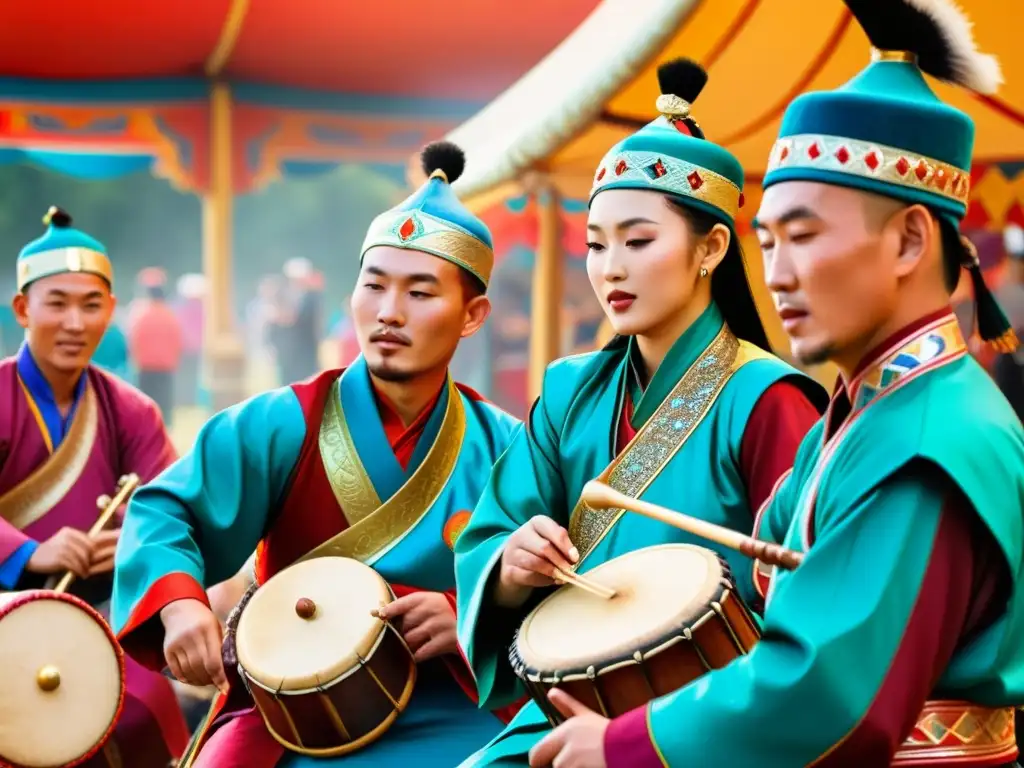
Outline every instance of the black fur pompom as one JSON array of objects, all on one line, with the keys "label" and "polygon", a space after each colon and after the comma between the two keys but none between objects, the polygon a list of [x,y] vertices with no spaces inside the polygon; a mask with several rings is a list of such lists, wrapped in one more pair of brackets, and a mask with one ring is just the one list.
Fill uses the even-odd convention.
[{"label": "black fur pompom", "polygon": [[445,175],[449,183],[454,183],[463,172],[465,165],[465,156],[463,150],[452,142],[440,141],[428,145],[421,151],[421,162],[423,171],[429,177],[435,170],[441,170]]},{"label": "black fur pompom", "polygon": [[72,217],[66,211],[56,206],[51,206],[47,212],[43,219],[43,223],[48,226],[52,226],[58,228],[66,228],[71,226],[72,222]]},{"label": "black fur pompom", "polygon": [[695,101],[708,81],[708,74],[702,66],[691,59],[681,58],[662,63],[658,68],[658,77],[660,89],[663,95],[674,95],[691,104]]}]

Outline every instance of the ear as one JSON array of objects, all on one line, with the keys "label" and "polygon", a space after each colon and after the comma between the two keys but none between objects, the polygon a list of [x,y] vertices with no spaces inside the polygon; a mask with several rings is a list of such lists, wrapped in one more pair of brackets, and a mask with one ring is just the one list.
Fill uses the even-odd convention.
[{"label": "ear", "polygon": [[28,311],[28,296],[23,292],[17,292],[12,299],[12,308],[17,322],[22,329],[27,329],[29,324]]},{"label": "ear", "polygon": [[724,224],[716,223],[705,237],[700,249],[700,262],[699,266],[707,270],[710,275],[727,254],[732,237],[731,231]]},{"label": "ear", "polygon": [[899,238],[899,248],[895,271],[895,277],[905,277],[914,271],[922,261],[937,245],[939,236],[938,223],[929,211],[923,205],[917,204],[901,210],[888,221],[885,228],[896,227]]},{"label": "ear", "polygon": [[466,319],[460,337],[465,338],[473,335],[481,328],[491,312],[491,304],[486,295],[481,295],[473,298],[466,304],[465,311],[465,315]]}]

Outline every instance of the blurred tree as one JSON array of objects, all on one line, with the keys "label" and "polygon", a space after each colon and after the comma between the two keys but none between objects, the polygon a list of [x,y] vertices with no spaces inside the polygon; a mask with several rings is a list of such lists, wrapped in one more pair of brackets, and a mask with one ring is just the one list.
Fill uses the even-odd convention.
[{"label": "blurred tree", "polygon": [[[0,252],[6,253],[11,272],[0,275],[0,287],[7,298],[14,288],[13,263],[21,246],[43,233],[41,219],[50,205],[59,205],[71,213],[77,224],[106,244],[119,273],[125,276],[119,287],[123,300],[131,297],[135,274],[145,266],[163,266],[172,282],[183,273],[202,270],[201,204],[194,195],[176,191],[167,182],[143,173],[111,180],[86,181],[25,165],[4,165],[0,167]],[[358,270],[359,248],[371,219],[406,194],[399,184],[362,166],[345,166],[320,176],[281,180],[258,192],[239,197],[235,204],[234,272],[236,313],[253,294],[260,275],[279,272],[284,261],[295,256],[308,257],[325,276],[328,303],[336,304],[349,292]]]}]

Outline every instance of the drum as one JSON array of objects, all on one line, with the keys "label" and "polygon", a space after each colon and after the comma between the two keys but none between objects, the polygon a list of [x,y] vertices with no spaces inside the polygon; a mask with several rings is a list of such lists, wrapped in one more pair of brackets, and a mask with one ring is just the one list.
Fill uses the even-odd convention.
[{"label": "drum", "polygon": [[358,749],[381,737],[407,705],[416,680],[416,665],[412,654],[397,629],[371,612],[395,599],[390,587],[371,567],[350,558],[322,557],[298,563],[273,576],[253,593],[239,616],[234,640],[239,672],[273,737],[289,751],[311,756],[339,756]]},{"label": "drum", "polygon": [[668,544],[637,550],[586,571],[587,578],[617,591],[609,600],[568,584],[559,588],[531,611],[518,631],[509,653],[513,669],[554,727],[566,719],[548,702],[547,691],[556,686],[605,717],[616,717],[674,690],[750,651],[760,637],[757,624],[736,592],[727,564],[714,552],[694,545]]},{"label": "drum", "polygon": [[98,612],[75,596],[40,590],[0,594],[0,645],[3,661],[0,665],[0,765],[22,768],[64,768],[80,765],[98,752],[112,734],[125,697],[125,657],[108,624]]}]

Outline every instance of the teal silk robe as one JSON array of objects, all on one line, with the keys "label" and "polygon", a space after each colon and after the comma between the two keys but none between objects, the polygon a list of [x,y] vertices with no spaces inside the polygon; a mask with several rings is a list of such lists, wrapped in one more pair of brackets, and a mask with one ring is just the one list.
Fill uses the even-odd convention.
[{"label": "teal silk robe", "polygon": [[[1008,764],[1014,756],[1012,713],[1007,708],[982,725],[960,707],[937,717],[920,717],[925,697],[1001,708],[1024,702],[1024,598],[1021,569],[1024,550],[1024,436],[1019,420],[982,368],[968,355],[954,316],[944,311],[884,346],[846,387],[840,387],[824,420],[809,433],[798,454],[794,469],[759,515],[759,536],[805,554],[795,572],[773,571],[767,595],[763,638],[749,655],[612,722],[604,741],[609,768],[708,765],[785,767],[809,765],[941,765],[941,759],[927,757],[934,738],[961,765]],[[939,627],[958,589],[970,591],[965,601],[982,599],[970,573],[956,571],[959,563],[972,557],[972,538],[987,542],[1004,590],[987,604],[996,610],[961,635],[943,638]],[[952,540],[942,534],[958,504],[969,514]],[[920,656],[939,657],[934,645],[946,644],[948,661],[921,669]],[[930,625],[919,620],[931,611]],[[921,689],[915,700],[906,690]]]},{"label": "teal silk robe", "polygon": [[[153,666],[162,665],[158,611],[174,599],[189,597],[205,600],[204,588],[234,575],[260,543],[257,574],[261,582],[344,529],[344,498],[339,504],[324,480],[326,503],[300,505],[293,518],[286,497],[302,489],[294,485],[314,482],[302,472],[304,446],[317,454],[327,477],[337,476],[339,435],[335,426],[323,431],[332,410],[343,417],[351,441],[379,500],[386,501],[415,481],[414,471],[428,459],[430,448],[452,434],[442,434],[449,396],[457,397],[464,413],[464,435],[451,473],[432,505],[412,527],[360,557],[392,584],[447,593],[455,587],[451,544],[483,489],[488,470],[519,428],[519,422],[463,387],[443,388],[407,465],[403,469],[386,437],[364,359],[360,358],[333,383],[339,372],[327,372],[313,381],[327,402],[315,413],[299,394],[309,391],[309,383],[265,393],[215,416],[201,431],[193,451],[133,496],[118,552],[112,622],[127,650]],[[353,755],[318,759],[286,753],[268,761],[265,753],[276,747],[265,732],[256,740],[251,732],[214,761],[219,766],[289,766],[346,764],[347,768],[409,761],[418,765],[452,766],[497,733],[502,724],[492,713],[479,711],[437,660],[421,666],[420,678],[408,708],[381,739]],[[199,750],[199,764],[204,765],[204,747]],[[433,753],[429,762],[423,762],[424,751]]]},{"label": "teal silk robe", "polygon": [[[613,522],[604,512],[588,511],[579,526],[570,518],[585,483],[599,476],[615,458],[617,433],[626,398],[635,403],[630,425],[638,430],[651,421],[646,438],[636,437],[637,452],[624,451],[621,463],[629,496],[640,490],[643,499],[740,531],[751,532],[754,516],[738,461],[748,417],[766,390],[785,379],[796,383],[812,397],[824,397],[817,385],[781,361],[735,339],[724,325],[720,312],[713,304],[676,342],[640,397],[635,387],[633,340],[619,339],[600,351],[556,361],[546,372],[541,397],[533,409],[529,424],[494,467],[489,484],[456,546],[460,642],[476,676],[482,706],[502,706],[526,693],[509,665],[508,650],[516,627],[536,601],[531,599],[521,611],[506,611],[493,605],[491,595],[504,546],[510,535],[535,515],[548,515],[567,528],[581,554],[580,573],[631,550],[672,542],[694,543],[717,549],[738,576],[740,594],[748,600],[756,597],[749,578],[752,561],[737,552],[723,549],[659,522],[629,512]],[[537,705],[529,701],[501,736],[463,765],[525,764],[527,752],[550,727]],[[679,444],[680,435],[686,439],[655,477],[642,467],[645,455]],[[786,425],[778,427],[779,444],[788,442],[792,453],[820,411],[802,402],[809,415],[794,435],[784,435]],[[652,480],[644,490],[631,478]]]}]

